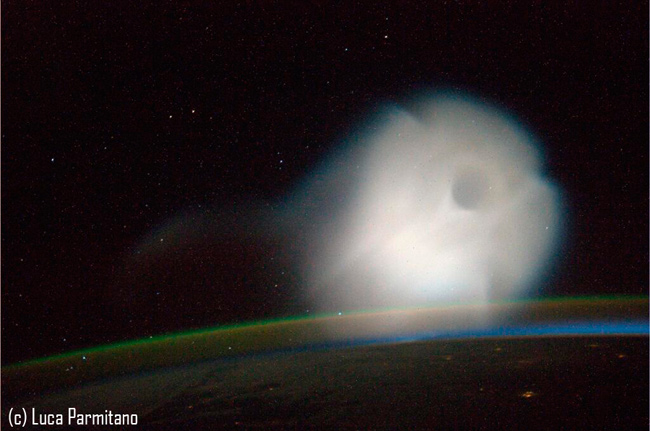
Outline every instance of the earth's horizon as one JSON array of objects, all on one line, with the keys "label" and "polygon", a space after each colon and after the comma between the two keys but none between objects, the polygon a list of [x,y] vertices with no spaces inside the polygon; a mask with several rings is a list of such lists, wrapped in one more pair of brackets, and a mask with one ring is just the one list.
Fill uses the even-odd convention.
[{"label": "earth's horizon", "polygon": [[[620,298],[609,297],[519,302],[491,305],[492,324],[486,325],[477,305],[378,311],[277,320],[181,333],[82,350],[2,368],[3,417],[7,421],[11,408],[24,409],[39,418],[41,413],[60,414],[63,421],[69,409],[90,414],[109,412],[137,415],[139,426],[148,429],[190,429],[385,428],[454,428],[503,429],[526,425],[525,429],[572,428],[647,428],[648,422],[648,297]],[[620,387],[620,392],[612,394],[611,387]],[[60,428],[77,427],[66,422]]]}]

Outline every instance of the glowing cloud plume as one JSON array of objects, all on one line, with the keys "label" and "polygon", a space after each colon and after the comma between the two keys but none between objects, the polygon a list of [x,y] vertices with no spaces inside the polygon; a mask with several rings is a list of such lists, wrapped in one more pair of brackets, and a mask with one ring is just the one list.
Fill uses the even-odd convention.
[{"label": "glowing cloud plume", "polygon": [[290,208],[305,215],[306,249],[301,266],[311,295],[320,307],[348,309],[372,306],[414,305],[436,302],[468,302],[480,304],[490,300],[520,297],[534,287],[549,261],[561,230],[561,207],[559,190],[542,174],[542,157],[539,146],[521,124],[494,108],[466,98],[439,95],[420,102],[411,113],[401,109],[392,109],[370,127],[371,133],[354,137],[361,144],[353,144],[330,160],[300,191]]}]

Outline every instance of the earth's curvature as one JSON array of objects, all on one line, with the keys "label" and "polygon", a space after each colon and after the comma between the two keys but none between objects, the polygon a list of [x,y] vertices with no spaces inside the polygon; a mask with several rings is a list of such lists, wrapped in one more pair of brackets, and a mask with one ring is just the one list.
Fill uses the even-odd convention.
[{"label": "earth's curvature", "polygon": [[[648,298],[581,298],[575,299],[494,305],[505,317],[489,326],[445,327],[445,314],[475,314],[474,308],[461,306],[372,312],[276,321],[180,334],[86,350],[6,367],[2,371],[3,421],[7,421],[11,408],[42,414],[62,414],[64,423],[57,428],[84,429],[68,422],[68,408],[80,413],[137,415],[138,428],[153,429],[400,429],[648,429]],[[397,331],[387,333],[388,322],[403,322]]]}]

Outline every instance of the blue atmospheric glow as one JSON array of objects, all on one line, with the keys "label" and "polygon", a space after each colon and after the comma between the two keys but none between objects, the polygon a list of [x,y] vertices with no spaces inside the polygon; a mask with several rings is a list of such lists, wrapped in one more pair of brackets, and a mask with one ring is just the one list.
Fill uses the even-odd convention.
[{"label": "blue atmospheric glow", "polygon": [[528,325],[515,327],[507,326],[492,327],[468,330],[448,331],[435,331],[389,337],[358,339],[333,343],[322,347],[332,347],[355,346],[433,340],[460,340],[490,338],[502,338],[515,337],[519,338],[553,336],[650,336],[649,321],[631,321],[629,322],[583,322],[541,325]]},{"label": "blue atmospheric glow", "polygon": [[506,326],[478,329],[467,331],[437,332],[433,332],[426,334],[421,334],[419,339],[475,338],[496,337],[522,337],[545,336],[579,336],[584,335],[591,336],[614,335],[649,335],[649,326],[647,321],[636,321],[634,322],[589,322],[556,324],[513,327]]}]

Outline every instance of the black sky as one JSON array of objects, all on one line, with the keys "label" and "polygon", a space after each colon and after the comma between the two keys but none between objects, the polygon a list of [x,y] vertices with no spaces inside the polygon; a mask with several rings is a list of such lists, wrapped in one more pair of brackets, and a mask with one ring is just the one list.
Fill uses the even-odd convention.
[{"label": "black sky", "polygon": [[2,2],[2,360],[6,363],[100,343],[254,318],[306,312],[298,296],[300,282],[290,265],[290,246],[245,217],[222,216],[227,235],[211,230],[195,243],[191,253],[170,251],[146,260],[131,259],[147,236],[179,214],[191,213],[200,218],[221,208],[250,212],[241,202],[277,202],[373,110],[383,103],[400,103],[419,90],[443,86],[471,92],[516,112],[546,144],[548,173],[564,188],[569,205],[570,235],[562,251],[558,272],[544,286],[549,295],[648,294],[648,4],[627,1],[605,7],[589,2],[553,7],[540,2],[502,7],[460,5],[456,2],[346,2],[330,7],[307,6],[304,2],[117,2]]}]

